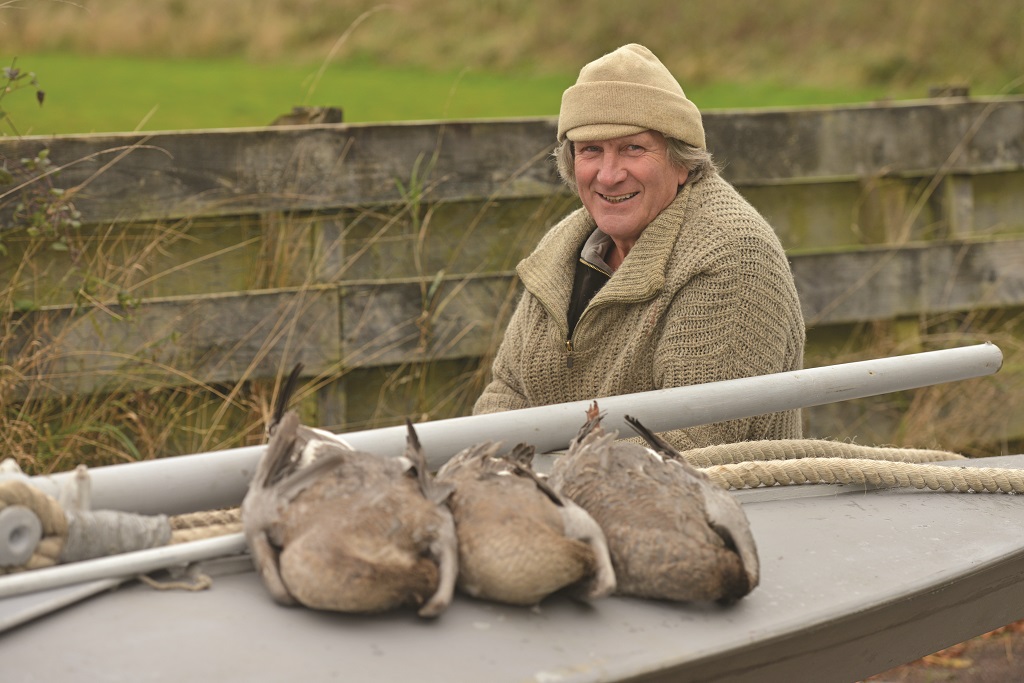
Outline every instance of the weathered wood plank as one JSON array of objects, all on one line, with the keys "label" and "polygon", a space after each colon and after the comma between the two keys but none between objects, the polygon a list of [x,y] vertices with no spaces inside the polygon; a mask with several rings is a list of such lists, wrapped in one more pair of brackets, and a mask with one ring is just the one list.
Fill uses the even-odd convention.
[{"label": "weathered wood plank", "polygon": [[396,217],[380,212],[353,212],[336,242],[338,264],[327,276],[335,280],[396,279],[412,277],[433,277],[438,273],[488,273],[509,271],[532,250],[550,227],[579,203],[566,195],[553,195],[545,198],[492,201],[455,201],[435,204],[414,222],[406,212]]},{"label": "weathered wood plank", "polygon": [[1002,239],[985,242],[955,242],[891,248],[879,248],[840,253],[796,255],[792,257],[792,266],[805,317],[809,326],[867,321],[981,308],[994,308],[1024,305],[1024,239]]},{"label": "weathered wood plank", "polygon": [[[810,326],[862,322],[975,309],[1024,306],[1024,237],[986,242],[957,242],[834,253],[793,255],[792,265],[804,313]],[[482,355],[488,351],[502,328],[494,325],[509,309],[514,283],[510,273],[459,280],[449,277],[438,282],[435,300],[447,302],[432,314],[424,313],[425,292],[435,283],[429,281],[371,284],[346,287],[343,299],[345,327],[345,364],[356,368]]]},{"label": "weathered wood plank", "polygon": [[[15,327],[19,341],[8,345],[8,362],[26,377],[19,385],[25,393],[41,388],[62,393],[93,393],[126,382],[134,388],[191,381],[210,383],[274,376],[284,367],[301,359],[310,375],[352,369],[478,357],[494,349],[517,294],[515,275],[506,272],[476,276],[456,276],[344,284],[314,288],[145,301],[135,307],[109,306],[84,309],[65,306],[25,314]],[[794,255],[792,264],[805,315],[810,326],[856,322],[984,308],[1024,306],[1024,242],[1023,238],[974,243],[967,242],[838,253]]]},{"label": "weathered wood plank", "polygon": [[[58,179],[65,188],[89,182],[74,200],[89,222],[166,219],[273,211],[320,211],[352,206],[406,201],[410,187],[437,202],[454,199],[538,197],[563,191],[547,156],[554,143],[556,120],[547,117],[534,119],[374,125],[332,125],[160,133],[13,138],[0,139],[0,156],[16,160],[48,146],[51,160],[65,167]],[[898,104],[704,113],[710,148],[726,165],[725,175],[738,186],[857,178],[888,174],[929,175],[941,170],[966,174],[1016,170],[1024,167],[1024,96],[950,103],[914,102]]]},{"label": "weathered wood plank", "polygon": [[500,340],[505,318],[502,312],[510,312],[516,295],[516,282],[510,273],[487,276],[414,282],[348,285],[343,288],[342,304],[344,312],[343,359],[347,367],[369,367],[481,356]]},{"label": "weathered wood plank", "polygon": [[312,374],[338,368],[339,303],[336,290],[318,290],[254,293],[147,301],[130,308],[115,305],[89,308],[57,307],[21,315],[13,325],[14,337],[5,347],[9,357],[3,361],[22,378],[14,387],[19,397],[59,394],[84,394],[167,385],[233,383],[250,379],[271,378],[300,360]]},{"label": "weathered wood plank", "polygon": [[198,216],[220,216],[277,211],[311,211],[407,201],[413,193],[433,199],[546,196],[560,188],[553,167],[546,159],[555,141],[553,120],[490,122],[455,122],[430,124],[344,125],[174,132],[153,134],[88,135],[0,140],[0,158],[32,157],[42,148],[49,147],[51,160],[63,167],[59,185],[68,188],[87,183],[85,190],[75,196],[76,205],[88,222],[171,219]]},{"label": "weathered wood plank", "polygon": [[727,165],[726,174],[737,185],[789,182],[795,180],[867,177],[878,175],[930,175],[941,169],[953,173],[973,173],[1020,169],[1024,160],[1024,97],[984,98],[961,102],[938,102],[920,101],[837,107],[761,110],[754,112],[710,112],[704,115],[709,147]]}]

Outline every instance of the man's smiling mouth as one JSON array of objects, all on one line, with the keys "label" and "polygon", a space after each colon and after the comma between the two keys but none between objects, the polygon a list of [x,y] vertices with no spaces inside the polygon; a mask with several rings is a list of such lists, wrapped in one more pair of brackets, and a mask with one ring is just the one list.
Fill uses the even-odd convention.
[{"label": "man's smiling mouth", "polygon": [[628,194],[612,196],[598,193],[604,200],[613,203],[620,203],[626,201],[639,194],[639,192],[634,192]]}]

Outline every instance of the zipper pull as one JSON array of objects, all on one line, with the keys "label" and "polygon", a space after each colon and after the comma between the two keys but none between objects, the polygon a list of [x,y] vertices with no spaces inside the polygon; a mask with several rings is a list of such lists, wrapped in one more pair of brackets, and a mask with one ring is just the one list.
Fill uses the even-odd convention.
[{"label": "zipper pull", "polygon": [[573,366],[573,360],[572,356],[573,350],[573,345],[571,339],[566,339],[567,359],[567,368],[571,369]]}]

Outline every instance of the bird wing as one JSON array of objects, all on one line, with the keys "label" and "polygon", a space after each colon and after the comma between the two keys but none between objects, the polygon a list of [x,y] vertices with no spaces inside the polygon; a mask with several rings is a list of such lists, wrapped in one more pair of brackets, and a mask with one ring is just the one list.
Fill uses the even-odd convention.
[{"label": "bird wing", "polygon": [[296,442],[296,437],[299,424],[298,414],[290,412],[283,415],[274,422],[273,433],[267,445],[266,450],[260,460],[253,478],[252,486],[263,489],[269,488],[286,476],[291,466],[295,466],[292,455]]},{"label": "bird wing", "polygon": [[429,472],[427,461],[417,434],[412,423],[407,417],[406,421],[407,431],[407,443],[404,455],[412,465],[412,470],[418,481],[421,491],[425,498],[439,505],[444,504],[447,499],[454,491],[454,486],[444,483],[437,482],[435,478]]}]

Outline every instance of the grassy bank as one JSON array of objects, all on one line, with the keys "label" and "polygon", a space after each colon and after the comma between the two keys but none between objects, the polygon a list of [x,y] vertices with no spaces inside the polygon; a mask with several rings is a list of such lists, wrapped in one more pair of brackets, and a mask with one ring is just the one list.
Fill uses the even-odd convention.
[{"label": "grassy bank", "polygon": [[256,7],[244,0],[79,0],[73,3],[41,0],[19,0],[0,4],[6,10],[0,30],[0,46],[16,54],[51,52],[142,57],[235,57],[266,64],[288,61],[318,62],[329,55],[341,62],[360,55],[378,64],[421,67],[433,71],[457,71],[467,66],[491,72],[575,73],[582,63],[625,42],[643,42],[656,51],[687,85],[724,81],[765,80],[830,87],[836,85],[904,85],[935,80],[968,80],[980,87],[998,87],[1021,75],[1024,64],[1024,5],[1016,0],[978,0],[968,3],[951,0],[836,0],[825,4],[816,0],[730,0],[717,4],[660,0],[642,3],[595,0],[582,4],[573,0],[449,0],[440,3],[426,0],[347,0],[267,0]]},{"label": "grassy bank", "polygon": [[454,0],[440,4],[417,0],[331,2],[327,0],[267,0],[256,9],[241,0],[190,0],[113,0],[73,3],[22,0],[0,4],[0,58],[6,66],[13,60],[38,73],[48,101],[41,112],[29,96],[3,102],[23,129],[39,133],[175,129],[262,125],[298,104],[340,104],[351,122],[547,115],[556,114],[560,95],[585,62],[628,41],[643,42],[655,50],[702,109],[855,102],[922,97],[933,84],[968,83],[974,95],[1021,92],[1024,87],[1024,2],[995,0],[961,3],[950,0],[885,1],[731,0],[723,6],[659,1],[637,5],[595,0],[582,6],[570,1]]},{"label": "grassy bank", "polygon": [[572,81],[557,77],[503,77],[472,73],[440,73],[411,68],[387,68],[367,64],[331,67],[317,79],[318,65],[260,65],[235,58],[171,60],[50,54],[20,57],[17,64],[36,73],[47,95],[42,108],[29,93],[17,93],[4,104],[21,133],[45,134],[263,126],[296,105],[327,105],[343,107],[346,121],[357,122],[548,115],[556,112],[561,91]]},{"label": "grassy bank", "polygon": [[[343,107],[346,122],[366,122],[557,115],[561,92],[575,80],[573,75],[488,74],[467,69],[460,72],[434,72],[418,68],[377,66],[364,61],[328,67],[318,78],[319,66],[288,64],[261,65],[235,58],[213,58],[180,60],[63,54],[44,54],[19,57],[17,65],[36,73],[47,96],[41,108],[29,92],[15,93],[3,103],[20,134],[60,134],[263,126],[296,105],[326,105]],[[753,84],[715,83],[688,89],[688,95],[704,109],[739,108],[866,102],[888,96],[884,88],[824,88],[766,83]],[[897,93],[902,98],[920,97],[925,93],[908,90]]]}]

